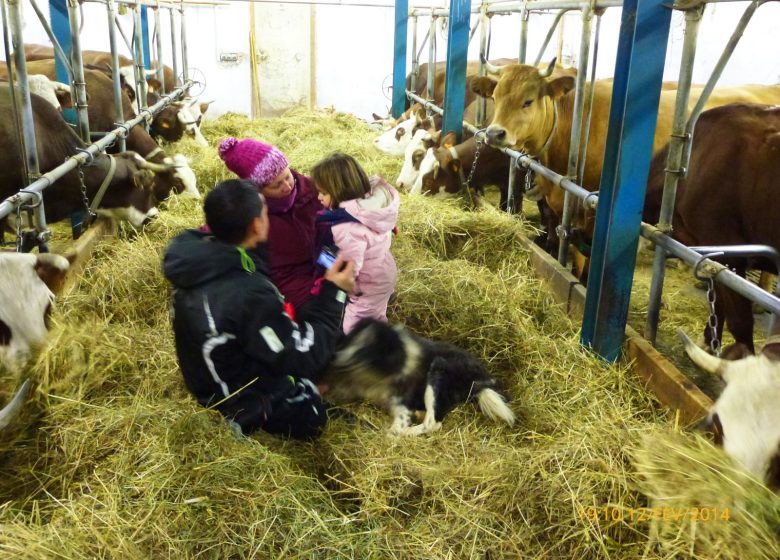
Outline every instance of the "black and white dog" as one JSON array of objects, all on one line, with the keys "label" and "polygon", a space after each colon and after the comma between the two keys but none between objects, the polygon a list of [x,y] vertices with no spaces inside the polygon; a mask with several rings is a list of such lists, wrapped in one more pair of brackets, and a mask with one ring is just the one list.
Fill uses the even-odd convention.
[{"label": "black and white dog", "polygon": [[[325,399],[338,404],[359,401],[367,401],[390,412],[394,418],[390,433],[394,435],[420,435],[438,430],[445,415],[460,403],[476,399],[483,413],[491,419],[503,421],[512,426],[514,422],[514,414],[496,390],[497,383],[490,376],[480,361],[466,351],[447,343],[430,340],[416,336],[400,325],[393,326],[373,319],[362,319],[342,342],[321,382],[329,387]],[[412,412],[423,409],[426,415],[422,424],[412,426]]]}]

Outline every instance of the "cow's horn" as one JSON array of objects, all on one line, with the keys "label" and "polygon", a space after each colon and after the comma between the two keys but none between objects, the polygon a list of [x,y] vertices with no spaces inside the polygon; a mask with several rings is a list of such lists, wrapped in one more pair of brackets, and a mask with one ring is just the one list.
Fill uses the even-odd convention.
[{"label": "cow's horn", "polygon": [[500,74],[505,66],[497,66],[490,63],[484,56],[485,55],[480,54],[480,59],[483,64],[488,72],[494,74]]},{"label": "cow's horn", "polygon": [[167,163],[168,158],[166,158],[166,163],[161,164],[157,163],[150,162],[146,160],[142,163],[139,162],[139,166],[145,169],[147,169],[156,173],[167,172],[176,167],[174,163]]},{"label": "cow's horn", "polygon": [[723,371],[727,363],[725,360],[709,354],[693,342],[681,328],[678,328],[676,332],[684,344],[686,353],[694,363],[709,373],[722,375]]},{"label": "cow's horn", "polygon": [[20,412],[24,401],[29,390],[30,380],[27,379],[13,398],[10,403],[0,410],[0,430],[1,430],[8,426],[16,417]]},{"label": "cow's horn", "polygon": [[554,57],[548,66],[547,69],[542,72],[539,73],[540,77],[545,78],[551,76],[555,67],[555,65],[557,61],[557,57]]},{"label": "cow's horn", "polygon": [[188,99],[187,105],[188,107],[192,107],[198,101],[199,97],[199,96],[195,97],[191,98],[190,97],[191,101]]}]

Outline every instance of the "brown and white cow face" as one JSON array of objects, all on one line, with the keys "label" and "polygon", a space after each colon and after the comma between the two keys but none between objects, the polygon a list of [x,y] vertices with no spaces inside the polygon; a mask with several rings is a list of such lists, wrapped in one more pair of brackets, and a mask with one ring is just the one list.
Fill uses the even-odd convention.
[{"label": "brown and white cow face", "polygon": [[545,77],[554,70],[554,63],[547,71],[541,72],[534,66],[515,64],[495,69],[499,74],[499,79],[488,77],[474,78],[471,83],[472,91],[485,97],[492,97],[495,102],[495,110],[492,123],[487,129],[486,134],[489,143],[501,147],[522,148],[534,154],[539,152],[551,134],[554,124],[554,101],[575,87],[574,76],[568,75]]},{"label": "brown and white cow face", "polygon": [[462,162],[459,155],[454,149],[456,138],[454,133],[448,132],[443,139],[441,147],[433,147],[428,150],[420,165],[419,176],[412,190],[417,194],[423,194],[440,198],[447,198],[455,195],[460,191],[462,184],[461,178]]},{"label": "brown and white cow face", "polygon": [[694,363],[706,371],[720,376],[727,385],[708,414],[707,423],[715,435],[715,442],[722,445],[726,453],[741,463],[747,471],[774,487],[780,487],[780,400],[780,335],[774,335],[768,338],[761,355],[752,355],[733,361],[712,356],[696,345],[682,330],[678,328],[678,333],[685,343],[685,350]]},{"label": "brown and white cow face", "polygon": [[433,128],[433,122],[425,116],[425,112],[421,105],[416,104],[410,117],[402,121],[395,126],[378,137],[373,142],[375,147],[379,150],[389,155],[399,156],[403,156],[408,145],[418,129],[429,129]]},{"label": "brown and white cow face", "polygon": [[8,252],[0,252],[0,369],[15,371],[29,357],[32,350],[44,343],[48,332],[47,323],[54,297],[53,289],[57,288],[69,267],[69,261],[62,256],[50,254],[28,254]]},{"label": "brown and white cow face", "polygon": [[405,151],[404,162],[396,182],[398,189],[409,189],[415,184],[420,171],[420,165],[428,149],[433,147],[438,144],[439,133],[421,129],[415,132]]},{"label": "brown and white cow face", "polygon": [[[145,160],[134,152],[125,152],[114,156],[116,163],[115,175],[111,182],[97,211],[98,215],[104,216],[131,223],[135,227],[140,227],[159,213],[156,207],[157,200],[154,194],[155,180],[155,172],[163,172],[162,166],[156,167]],[[110,156],[99,156],[95,159],[99,164],[98,176],[101,182],[105,174],[106,162],[101,160]],[[87,175],[89,196],[91,200],[96,190],[94,186],[95,180]]]}]

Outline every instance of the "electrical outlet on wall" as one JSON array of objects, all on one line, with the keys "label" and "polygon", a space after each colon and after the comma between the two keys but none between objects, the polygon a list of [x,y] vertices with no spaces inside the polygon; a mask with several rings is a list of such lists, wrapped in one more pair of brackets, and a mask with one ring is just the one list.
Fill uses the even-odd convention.
[{"label": "electrical outlet on wall", "polygon": [[239,64],[244,60],[245,56],[243,53],[233,52],[221,52],[219,56],[219,63],[227,65]]}]

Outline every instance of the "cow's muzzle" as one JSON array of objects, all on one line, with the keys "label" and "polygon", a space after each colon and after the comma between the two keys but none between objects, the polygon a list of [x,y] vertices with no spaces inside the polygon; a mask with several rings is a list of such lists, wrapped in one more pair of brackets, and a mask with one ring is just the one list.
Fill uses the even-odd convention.
[{"label": "cow's muzzle", "polygon": [[506,144],[507,132],[505,128],[498,126],[492,125],[487,128],[486,132],[487,142],[492,145],[500,146],[504,146]]}]

